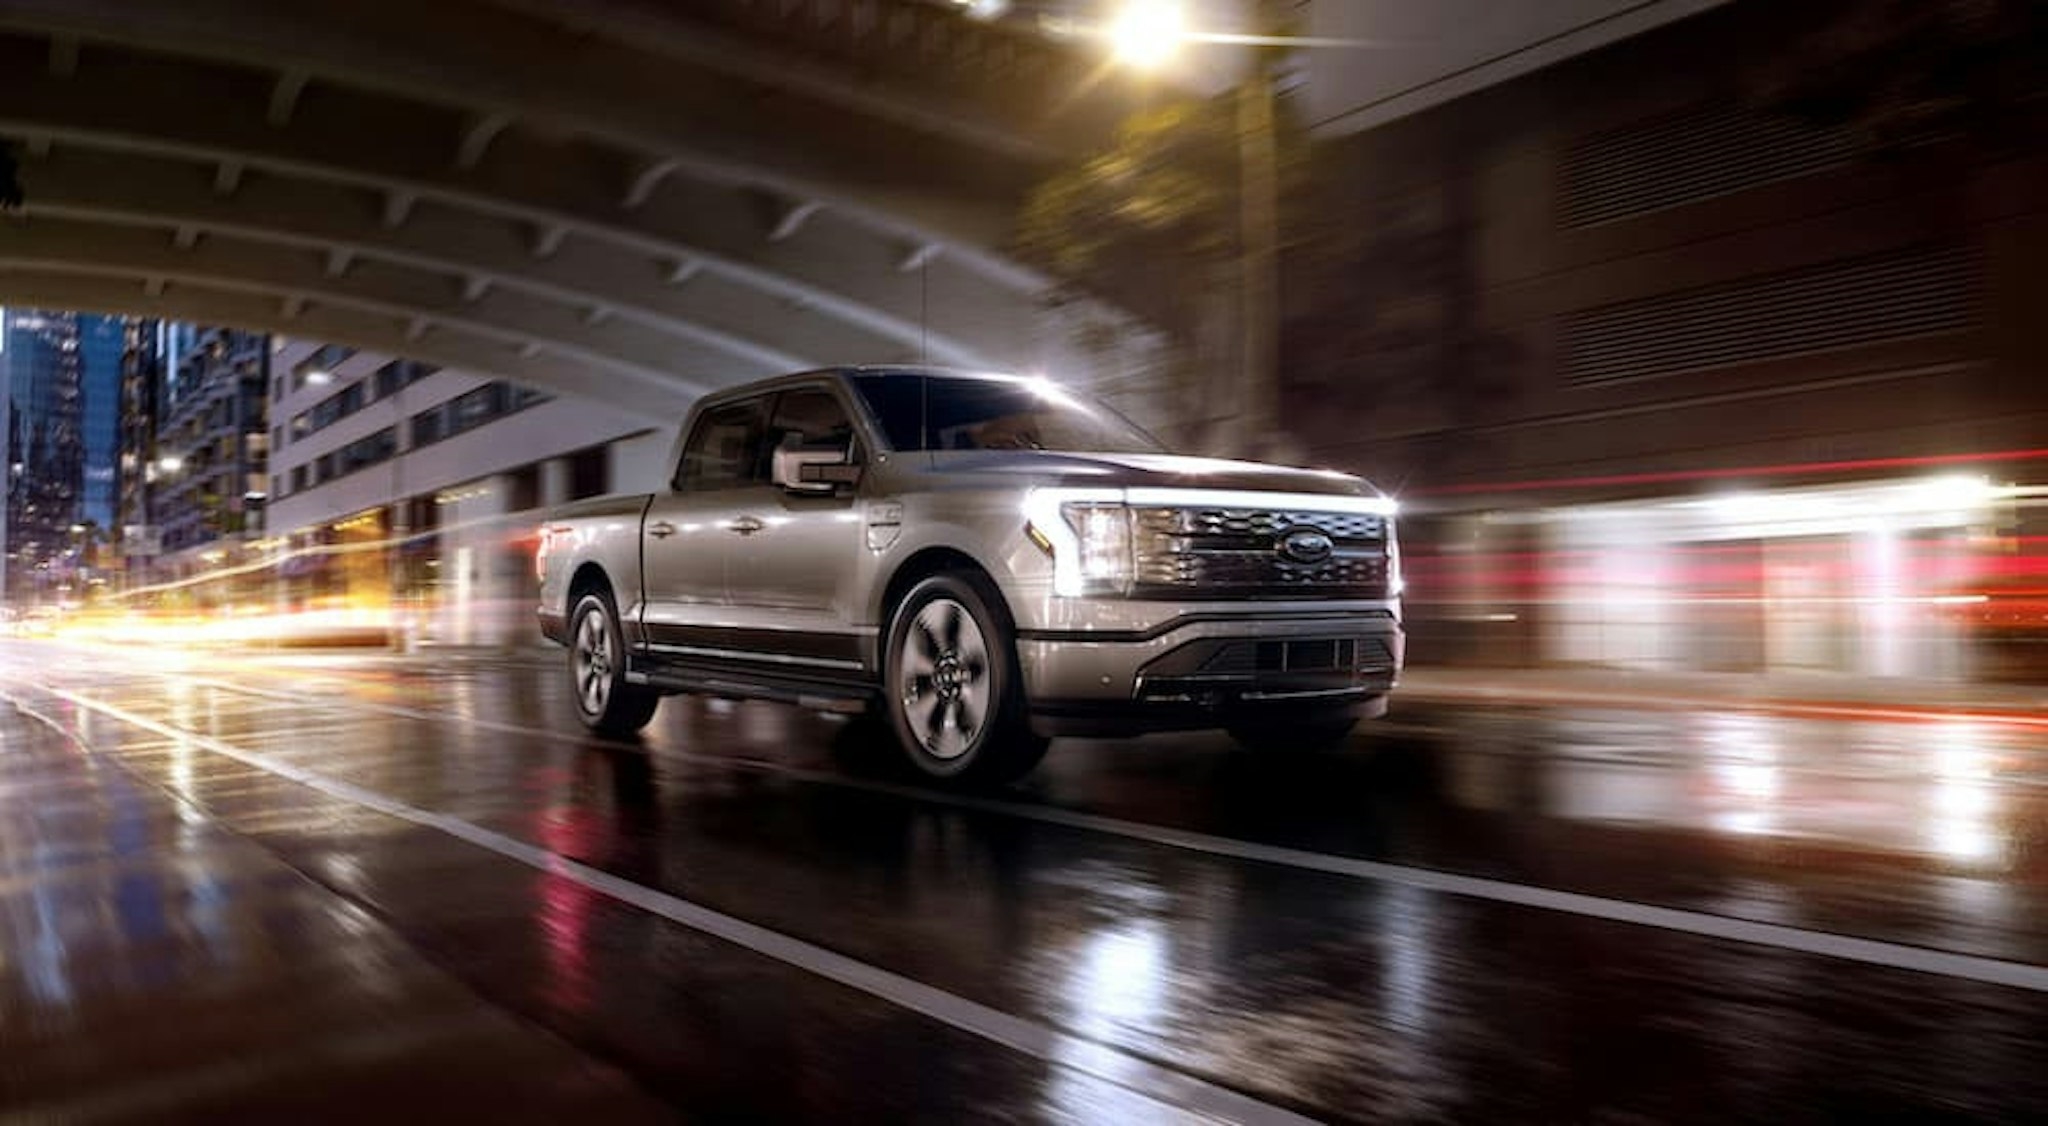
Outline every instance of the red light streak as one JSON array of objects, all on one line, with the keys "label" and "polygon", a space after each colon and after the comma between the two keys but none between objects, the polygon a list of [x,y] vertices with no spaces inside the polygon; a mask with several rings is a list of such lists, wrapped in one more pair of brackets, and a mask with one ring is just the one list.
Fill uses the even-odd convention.
[{"label": "red light streak", "polygon": [[1414,489],[1410,495],[1461,495],[1492,492],[1516,492],[1546,489],[1741,479],[1752,477],[1773,477],[1904,468],[1923,468],[2030,461],[2048,459],[2048,448],[1979,454],[1958,454],[1859,459],[1736,468],[1661,471],[1491,483],[1462,484]]}]

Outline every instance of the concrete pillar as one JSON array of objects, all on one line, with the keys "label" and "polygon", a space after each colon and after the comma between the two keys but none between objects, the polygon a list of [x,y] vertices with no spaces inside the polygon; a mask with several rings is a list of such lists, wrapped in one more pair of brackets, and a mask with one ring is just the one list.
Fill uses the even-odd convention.
[{"label": "concrete pillar", "polygon": [[544,510],[566,503],[570,498],[572,483],[571,459],[558,457],[545,460],[539,464],[539,505]]}]

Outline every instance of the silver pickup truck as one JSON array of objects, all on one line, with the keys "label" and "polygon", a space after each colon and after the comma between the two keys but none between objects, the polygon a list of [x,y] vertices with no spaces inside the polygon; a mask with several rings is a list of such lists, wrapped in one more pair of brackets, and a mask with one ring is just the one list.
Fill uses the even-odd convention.
[{"label": "silver pickup truck", "polygon": [[911,761],[931,777],[1000,781],[1031,770],[1053,737],[1223,727],[1248,745],[1286,747],[1335,743],[1361,718],[1381,715],[1402,664],[1401,584],[1393,502],[1351,475],[1172,455],[1113,411],[1044,380],[899,368],[840,368],[767,380],[709,395],[690,411],[663,491],[575,503],[552,514],[540,531],[541,631],[568,647],[568,670],[582,722],[604,735],[630,735],[650,721],[662,694],[773,698],[820,710],[871,713],[886,720]]}]

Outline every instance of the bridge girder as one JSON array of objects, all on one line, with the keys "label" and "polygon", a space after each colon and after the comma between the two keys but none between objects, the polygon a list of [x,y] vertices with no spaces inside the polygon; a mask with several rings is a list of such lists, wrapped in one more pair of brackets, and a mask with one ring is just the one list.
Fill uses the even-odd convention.
[{"label": "bridge girder", "polygon": [[[27,280],[73,279],[55,291],[91,290],[106,302],[168,284],[188,309],[205,293],[272,297],[287,331],[309,331],[308,309],[348,307],[352,326],[374,312],[443,334],[505,340],[687,393],[769,371],[826,362],[915,360],[993,367],[1028,365],[1046,281],[996,250],[1032,159],[984,117],[965,112],[944,129],[856,96],[860,84],[817,71],[764,86],[817,95],[828,78],[849,94],[827,129],[865,111],[885,119],[865,139],[922,129],[941,138],[914,151],[919,159],[844,160],[844,139],[805,133],[777,140],[712,118],[705,74],[729,79],[736,62],[680,73],[675,58],[704,51],[670,35],[660,51],[601,34],[567,45],[538,37],[537,28],[573,26],[578,10],[540,0],[270,5],[224,0],[165,6],[97,0],[0,0],[0,133],[30,141],[22,173],[32,200],[27,221],[0,224],[0,300],[49,303]],[[450,20],[495,14],[492,34],[459,39]],[[550,58],[560,64],[543,83],[512,78]],[[789,121],[792,107],[778,104],[767,120]]]}]

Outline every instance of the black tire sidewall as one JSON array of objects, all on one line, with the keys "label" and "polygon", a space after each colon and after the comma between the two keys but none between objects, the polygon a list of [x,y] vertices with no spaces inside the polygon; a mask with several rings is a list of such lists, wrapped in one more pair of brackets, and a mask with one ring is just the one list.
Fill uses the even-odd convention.
[{"label": "black tire sidewall", "polygon": [[[1017,741],[1023,721],[1023,701],[1014,648],[1013,631],[982,586],[963,574],[949,572],[928,577],[912,587],[898,604],[890,620],[881,679],[890,726],[905,755],[920,773],[934,778],[965,778],[1000,771],[1000,761]],[[965,608],[981,631],[988,651],[991,704],[988,715],[969,750],[952,759],[941,759],[929,754],[910,728],[898,679],[902,650],[918,611],[939,598],[949,598]]]}]

